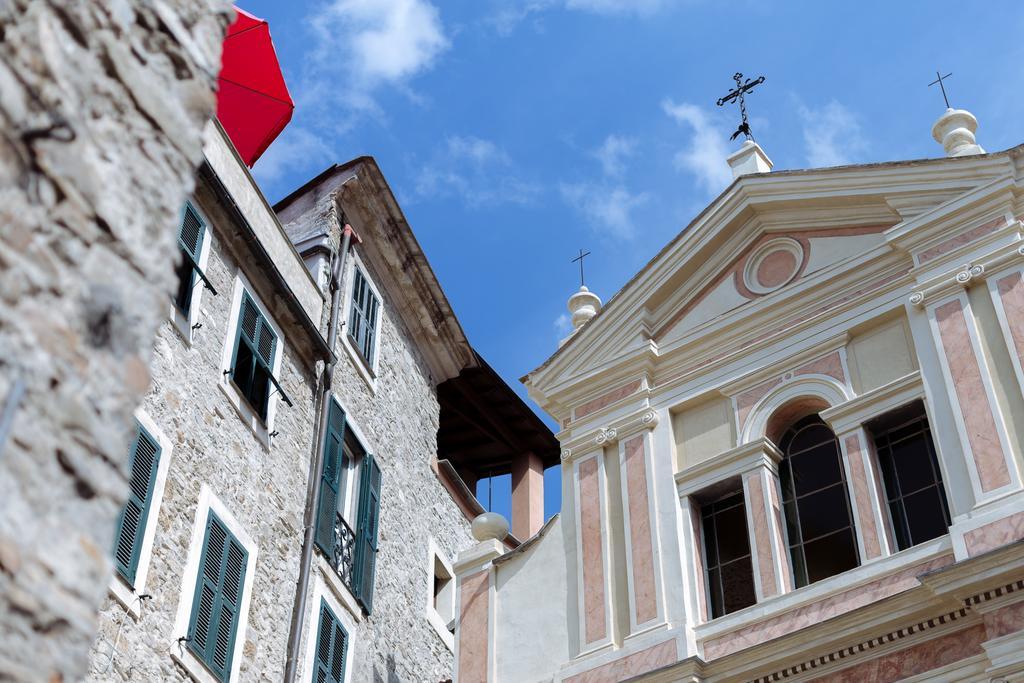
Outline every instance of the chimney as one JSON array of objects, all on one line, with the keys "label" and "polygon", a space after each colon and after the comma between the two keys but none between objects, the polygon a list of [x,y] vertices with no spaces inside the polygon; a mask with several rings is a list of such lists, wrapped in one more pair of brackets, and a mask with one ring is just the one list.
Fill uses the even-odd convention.
[{"label": "chimney", "polygon": [[597,314],[601,307],[602,303],[599,297],[593,293],[585,286],[581,285],[578,291],[568,298],[568,309],[572,316],[573,331],[565,338],[561,341],[559,345],[563,345],[575,334],[578,329]]},{"label": "chimney", "polygon": [[933,138],[943,146],[947,157],[956,157],[980,154],[984,154],[985,150],[976,142],[975,134],[978,124],[977,119],[967,110],[948,108],[945,112],[935,123],[932,129]]},{"label": "chimney", "polygon": [[734,179],[744,175],[759,173],[766,173],[771,171],[773,164],[760,146],[752,140],[747,139],[740,148],[726,159],[732,170]]}]

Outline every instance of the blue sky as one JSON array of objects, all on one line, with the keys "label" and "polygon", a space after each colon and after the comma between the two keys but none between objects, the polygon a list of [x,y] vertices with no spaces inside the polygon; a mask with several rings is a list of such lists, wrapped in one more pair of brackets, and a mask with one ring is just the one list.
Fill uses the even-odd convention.
[{"label": "blue sky", "polygon": [[[544,361],[568,329],[565,301],[578,284],[577,270],[569,261],[581,246],[593,252],[587,260],[587,284],[606,301],[730,181],[724,157],[738,145],[727,140],[739,121],[736,107],[717,108],[714,101],[730,89],[734,71],[767,79],[747,101],[755,136],[779,169],[940,156],[942,148],[930,138],[930,126],[945,108],[937,87],[927,88],[937,69],[954,73],[947,86],[952,106],[969,109],[979,118],[978,142],[991,152],[1024,142],[1021,129],[1024,4],[1018,0],[881,2],[650,0],[241,0],[241,7],[268,20],[297,107],[292,123],[256,165],[254,173],[271,201],[280,198],[331,163],[367,154],[379,162],[473,344],[508,382],[525,396],[518,378]],[[508,477],[495,483],[493,508],[508,513]],[[557,472],[548,473],[546,512],[558,511]]]}]

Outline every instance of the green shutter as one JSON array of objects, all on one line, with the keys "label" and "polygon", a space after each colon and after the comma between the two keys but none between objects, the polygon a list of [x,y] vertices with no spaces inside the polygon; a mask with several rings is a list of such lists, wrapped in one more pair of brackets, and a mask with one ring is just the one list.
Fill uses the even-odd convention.
[{"label": "green shutter", "polygon": [[206,230],[206,226],[195,207],[187,201],[182,212],[182,216],[178,239],[179,246],[183,253],[182,262],[178,268],[179,284],[175,300],[176,304],[187,318],[191,306],[196,274]]},{"label": "green shutter", "polygon": [[314,673],[314,683],[344,683],[345,673],[345,663],[348,641],[348,635],[340,622],[328,606],[325,600],[322,600],[316,650],[316,669]]},{"label": "green shutter", "polygon": [[141,425],[137,425],[136,435],[131,448],[129,458],[129,497],[118,519],[115,536],[114,556],[116,569],[129,584],[134,585],[144,535],[154,488],[161,450],[158,443]]},{"label": "green shutter", "polygon": [[262,419],[266,418],[272,372],[272,365],[277,338],[269,323],[248,293],[243,291],[238,320],[238,327],[231,368],[232,378],[241,392],[257,411]]},{"label": "green shutter", "polygon": [[349,324],[349,333],[360,352],[368,363],[372,365],[379,303],[361,270],[355,268],[351,309]]},{"label": "green shutter", "polygon": [[188,636],[189,647],[221,681],[228,681],[238,627],[247,560],[247,552],[211,510],[208,519],[197,579]]},{"label": "green shutter", "polygon": [[368,613],[372,611],[372,597],[374,582],[376,553],[378,548],[378,536],[380,497],[381,471],[372,455],[366,454],[363,460],[361,475],[358,526],[354,563],[353,589],[356,597]]},{"label": "green shutter", "polygon": [[345,414],[336,401],[331,400],[328,417],[328,425],[323,454],[324,461],[320,489],[320,494],[316,522],[316,533],[315,537],[317,546],[331,559],[333,553],[335,517],[337,512],[341,474],[343,463],[343,452],[345,421]]},{"label": "green shutter", "polygon": [[179,233],[179,246],[189,254],[197,264],[199,261],[206,229],[205,223],[200,216],[198,212],[191,203],[186,202],[183,212],[182,223]]}]

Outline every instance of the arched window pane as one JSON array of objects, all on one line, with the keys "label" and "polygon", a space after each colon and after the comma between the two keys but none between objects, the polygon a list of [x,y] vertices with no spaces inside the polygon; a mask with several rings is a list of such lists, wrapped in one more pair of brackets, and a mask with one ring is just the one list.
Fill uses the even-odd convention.
[{"label": "arched window pane", "polygon": [[780,443],[784,456],[780,466],[784,511],[796,586],[800,587],[856,567],[859,563],[853,519],[838,441],[827,425],[814,414],[799,421],[785,433]]}]

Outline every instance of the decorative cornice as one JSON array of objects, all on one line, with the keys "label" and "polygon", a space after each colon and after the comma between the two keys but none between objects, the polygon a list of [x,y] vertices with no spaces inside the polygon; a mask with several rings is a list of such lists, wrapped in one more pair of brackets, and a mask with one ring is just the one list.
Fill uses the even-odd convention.
[{"label": "decorative cornice", "polygon": [[868,419],[874,417],[894,408],[904,405],[925,396],[920,371],[915,371],[889,383],[866,392],[848,401],[821,412],[822,419],[829,423],[835,433],[841,435],[860,425]]},{"label": "decorative cornice", "polygon": [[974,283],[985,278],[985,274],[999,269],[1003,266],[1024,257],[1024,247],[1014,243],[974,262],[964,264],[951,276],[949,272],[932,279],[923,286],[915,290],[909,297],[909,304],[918,307],[922,307],[933,301],[954,293],[960,289],[968,287]]},{"label": "decorative cornice", "polygon": [[700,462],[675,474],[677,492],[680,497],[695,494],[708,487],[732,477],[738,476],[762,466],[775,471],[783,455],[769,439],[762,437],[729,450]]},{"label": "decorative cornice", "polygon": [[562,443],[563,449],[561,453],[562,463],[570,462],[585,454],[615,443],[644,430],[654,429],[660,420],[654,409],[646,408],[613,422],[609,425],[590,430],[576,437]]}]

